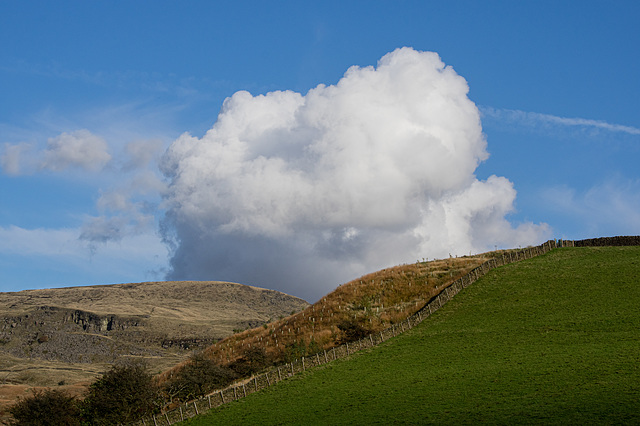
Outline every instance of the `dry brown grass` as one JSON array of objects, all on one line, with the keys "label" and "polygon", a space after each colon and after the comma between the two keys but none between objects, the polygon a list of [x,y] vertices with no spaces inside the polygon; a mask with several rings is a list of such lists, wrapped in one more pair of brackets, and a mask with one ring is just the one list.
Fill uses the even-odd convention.
[{"label": "dry brown grass", "polygon": [[[449,284],[485,261],[492,254],[454,258],[396,266],[366,275],[343,285],[302,311],[259,327],[234,334],[207,348],[204,352],[221,365],[226,365],[242,357],[249,348],[262,347],[275,363],[284,363],[289,346],[302,342],[305,346],[314,343],[314,347],[321,350],[335,346],[342,333],[338,326],[343,321],[357,322],[372,332],[379,332],[394,323],[400,322],[417,311]],[[183,365],[181,364],[157,377],[161,383],[171,377]]]}]

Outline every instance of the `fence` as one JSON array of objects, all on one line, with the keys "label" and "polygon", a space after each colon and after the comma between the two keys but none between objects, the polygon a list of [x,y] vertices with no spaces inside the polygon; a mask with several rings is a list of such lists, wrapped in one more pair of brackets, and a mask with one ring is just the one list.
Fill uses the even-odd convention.
[{"label": "fence", "polygon": [[316,354],[296,360],[291,363],[272,368],[266,372],[213,393],[197,400],[186,403],[171,411],[145,418],[131,424],[134,425],[153,426],[168,426],[203,413],[208,410],[257,392],[285,379],[314,367],[348,356],[354,353],[377,345],[414,327],[439,309],[463,289],[472,284],[491,270],[504,265],[531,258],[544,254],[557,247],[615,246],[632,245],[640,245],[640,235],[631,237],[611,237],[583,240],[550,240],[538,246],[503,252],[501,256],[489,260],[472,270],[443,289],[438,295],[433,297],[417,312],[401,322],[381,331],[354,342],[344,344]]}]

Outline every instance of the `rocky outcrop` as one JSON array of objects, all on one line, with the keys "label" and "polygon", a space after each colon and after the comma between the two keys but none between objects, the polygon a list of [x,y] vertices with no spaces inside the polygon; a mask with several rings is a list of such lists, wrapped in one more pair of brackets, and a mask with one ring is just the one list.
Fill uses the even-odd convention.
[{"label": "rocky outcrop", "polygon": [[145,321],[140,318],[128,318],[115,315],[100,315],[87,311],[49,306],[38,306],[22,315],[0,318],[0,350],[16,357],[25,357],[68,362],[111,362],[121,355],[158,355],[158,351],[151,350],[145,345],[138,345],[131,339],[117,339],[118,332],[141,326]]}]

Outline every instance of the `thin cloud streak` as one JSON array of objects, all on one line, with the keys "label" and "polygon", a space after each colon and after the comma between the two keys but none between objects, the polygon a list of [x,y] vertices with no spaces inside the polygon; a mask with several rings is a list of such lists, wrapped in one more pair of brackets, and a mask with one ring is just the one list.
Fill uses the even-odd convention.
[{"label": "thin cloud streak", "polygon": [[554,115],[518,110],[493,108],[488,106],[478,106],[483,117],[489,117],[498,120],[511,122],[515,122],[530,126],[535,126],[541,124],[555,124],[565,126],[586,127],[595,128],[612,132],[619,132],[631,135],[640,135],[640,129],[635,127],[605,122],[605,121],[581,118],[571,118],[555,116]]}]

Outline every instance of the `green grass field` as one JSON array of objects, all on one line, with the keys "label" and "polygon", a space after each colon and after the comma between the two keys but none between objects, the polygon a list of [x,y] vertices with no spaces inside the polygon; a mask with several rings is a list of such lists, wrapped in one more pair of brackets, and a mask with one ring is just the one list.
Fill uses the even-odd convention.
[{"label": "green grass field", "polygon": [[498,268],[461,293],[418,327],[376,348],[313,370],[191,420],[188,425],[235,424],[385,424],[396,423],[477,424],[640,424],[640,247],[610,247],[606,248],[563,248],[534,259]]}]

